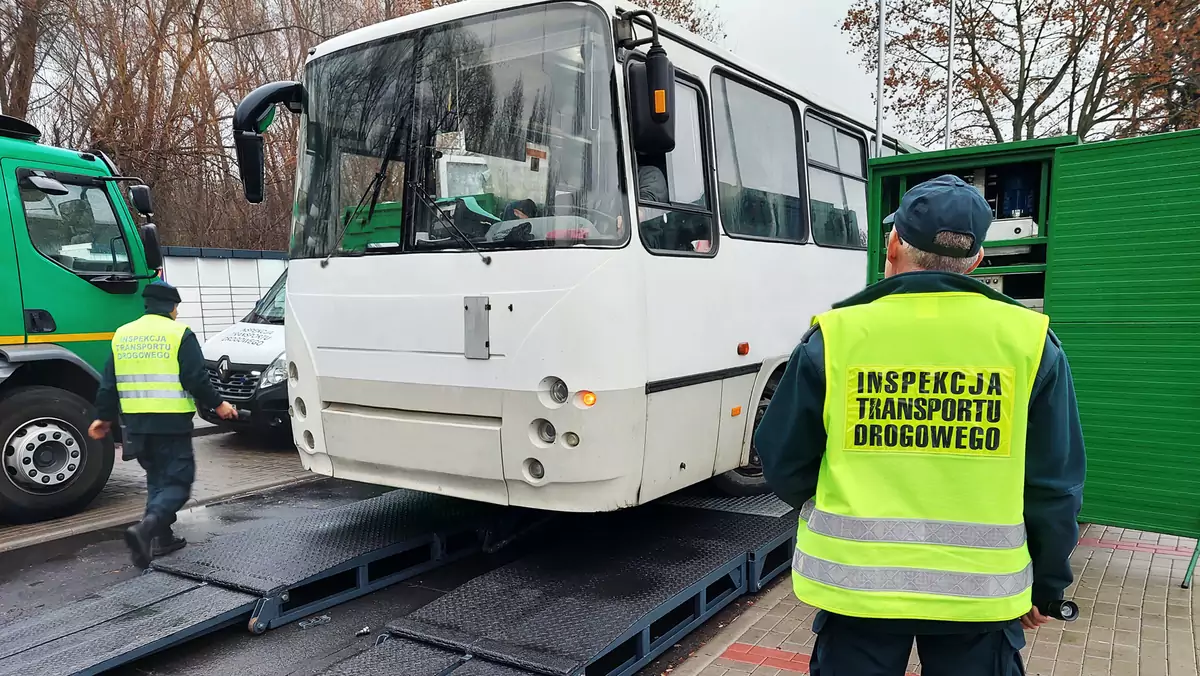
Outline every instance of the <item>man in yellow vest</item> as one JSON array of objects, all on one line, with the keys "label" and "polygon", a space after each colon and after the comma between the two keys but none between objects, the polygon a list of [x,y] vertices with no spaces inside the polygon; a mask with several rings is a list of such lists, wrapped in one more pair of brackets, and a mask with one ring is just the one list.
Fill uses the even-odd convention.
[{"label": "man in yellow vest", "polygon": [[236,418],[238,412],[215,392],[208,377],[198,340],[186,325],[175,321],[180,297],[177,289],[157,279],[143,290],[146,313],[140,319],[120,327],[114,334],[110,356],[96,399],[98,417],[89,428],[90,437],[99,440],[111,432],[112,423],[121,417],[123,424],[123,459],[136,458],[147,474],[147,501],[144,519],[127,529],[124,536],[136,567],[145,569],[152,558],[180,549],[187,543],[171,531],[177,512],[188,500],[196,472],[191,439],[197,404],[215,410],[222,419]]},{"label": "man in yellow vest", "polygon": [[992,213],[977,189],[948,174],[913,187],[885,222],[894,225],[887,241],[886,279],[822,313],[796,348],[754,437],[766,479],[777,495],[801,511],[792,585],[799,599],[819,609],[814,625],[817,639],[811,663],[812,676],[903,676],[915,639],[925,676],[991,676],[1023,673],[1019,652],[1025,643],[1022,627],[1033,629],[1049,620],[1038,610],[1059,599],[1073,580],[1068,558],[1076,543],[1086,457],[1070,371],[1059,341],[1048,328],[1048,319],[966,275],[980,263]]}]

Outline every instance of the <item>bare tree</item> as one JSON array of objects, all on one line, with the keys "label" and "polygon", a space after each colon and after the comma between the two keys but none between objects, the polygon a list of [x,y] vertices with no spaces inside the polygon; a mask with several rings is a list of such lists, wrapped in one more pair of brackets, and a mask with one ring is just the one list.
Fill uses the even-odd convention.
[{"label": "bare tree", "polygon": [[[1105,138],[1123,132],[1136,117],[1135,100],[1139,95],[1164,100],[1165,90],[1149,88],[1149,82],[1166,71],[1152,38],[1180,25],[1195,26],[1195,1],[1177,0],[956,0],[955,69],[949,76],[954,88],[953,139],[958,144],[1009,141],[1072,132],[1088,138]],[[945,112],[949,0],[890,2],[886,35],[889,70],[885,75],[889,110],[898,118],[902,130],[929,144],[941,139]],[[877,57],[878,4],[871,0],[857,0],[841,25],[866,68],[873,70]],[[1180,75],[1196,61],[1182,48],[1174,66]]]}]

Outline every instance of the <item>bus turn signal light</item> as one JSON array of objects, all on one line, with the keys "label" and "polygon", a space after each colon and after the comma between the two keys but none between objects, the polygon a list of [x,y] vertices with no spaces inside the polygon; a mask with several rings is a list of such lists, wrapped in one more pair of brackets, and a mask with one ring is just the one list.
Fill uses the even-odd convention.
[{"label": "bus turn signal light", "polygon": [[737,354],[740,356],[745,356],[749,354],[750,350],[750,346],[748,342],[743,342],[738,344],[737,349]]},{"label": "bus turn signal light", "polygon": [[736,406],[731,409],[731,417],[737,417],[741,415],[742,411],[742,406]]},{"label": "bus turn signal light", "polygon": [[590,391],[582,391],[580,394],[580,400],[584,407],[591,407],[595,405],[597,399],[596,394]]}]

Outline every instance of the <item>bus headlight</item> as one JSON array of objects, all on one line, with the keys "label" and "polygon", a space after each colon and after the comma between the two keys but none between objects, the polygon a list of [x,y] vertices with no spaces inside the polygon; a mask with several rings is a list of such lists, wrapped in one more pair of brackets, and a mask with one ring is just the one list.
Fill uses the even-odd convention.
[{"label": "bus headlight", "polygon": [[563,404],[569,399],[569,390],[565,382],[557,378],[552,378],[550,383],[549,392],[551,399],[557,404]]},{"label": "bus headlight", "polygon": [[270,387],[284,382],[287,378],[287,362],[286,351],[279,355],[263,373],[260,379],[259,385],[260,389]]}]

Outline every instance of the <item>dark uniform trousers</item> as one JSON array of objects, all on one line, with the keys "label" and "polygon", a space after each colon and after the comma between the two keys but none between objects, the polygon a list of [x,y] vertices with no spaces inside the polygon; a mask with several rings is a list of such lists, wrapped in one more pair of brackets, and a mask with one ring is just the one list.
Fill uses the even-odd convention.
[{"label": "dark uniform trousers", "polygon": [[176,513],[183,507],[190,497],[195,475],[195,464],[191,434],[131,434],[127,436],[123,457],[134,457],[146,472],[148,490],[145,514],[155,514],[158,518],[162,529],[168,529],[176,520]]},{"label": "dark uniform trousers", "polygon": [[915,639],[923,676],[1024,676],[1025,672],[1019,652],[1025,645],[1024,635],[1018,620],[1005,629],[971,633],[942,633],[916,634],[903,631],[908,621],[860,620],[821,611],[813,621],[817,638],[810,664],[810,676],[904,676]]}]

